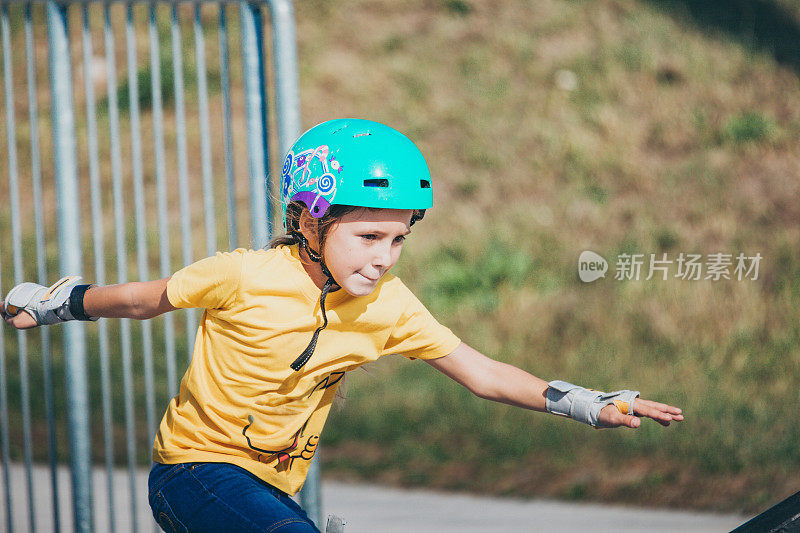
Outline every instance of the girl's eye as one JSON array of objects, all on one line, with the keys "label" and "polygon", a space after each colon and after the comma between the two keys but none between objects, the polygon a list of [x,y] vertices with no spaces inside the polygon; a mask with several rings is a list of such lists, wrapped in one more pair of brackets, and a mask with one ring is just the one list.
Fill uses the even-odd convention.
[{"label": "girl's eye", "polygon": [[403,243],[406,237],[402,235],[401,235],[399,236],[398,236],[394,239],[395,243]]},{"label": "girl's eye", "polygon": [[362,238],[369,241],[376,240],[377,236],[374,234],[364,234],[360,236],[362,237]]}]

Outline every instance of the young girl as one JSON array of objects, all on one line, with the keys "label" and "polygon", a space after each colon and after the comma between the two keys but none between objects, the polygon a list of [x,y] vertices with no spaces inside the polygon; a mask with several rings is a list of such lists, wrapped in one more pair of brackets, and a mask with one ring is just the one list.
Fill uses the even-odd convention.
[{"label": "young girl", "polygon": [[287,154],[282,172],[281,196],[287,233],[266,250],[238,250],[201,260],[162,280],[101,287],[79,284],[79,277],[67,277],[48,288],[28,282],[13,288],[0,308],[6,322],[18,328],[103,317],[147,319],[178,308],[205,308],[196,339],[193,358],[176,397],[171,400],[155,438],[148,497],[155,517],[165,531],[241,531],[306,532],[319,531],[291,498],[303,484],[339,383],[347,372],[390,353],[421,359],[482,398],[569,417],[596,427],[639,427],[641,415],[665,425],[683,419],[679,408],[638,398],[639,392],[625,390],[607,394],[558,381],[548,383],[516,367],[489,358],[463,343],[447,328],[439,324],[403,283],[388,272],[398,260],[405,240],[433,202],[431,176],[422,154],[409,139],[386,125],[363,120],[347,119],[324,122],[303,134]]}]

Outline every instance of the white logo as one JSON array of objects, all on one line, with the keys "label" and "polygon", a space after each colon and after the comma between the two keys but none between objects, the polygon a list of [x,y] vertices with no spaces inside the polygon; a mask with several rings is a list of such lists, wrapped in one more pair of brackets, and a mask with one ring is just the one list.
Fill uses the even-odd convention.
[{"label": "white logo", "polygon": [[595,281],[599,278],[604,277],[608,269],[608,263],[603,257],[592,251],[586,250],[581,253],[578,262],[578,274],[581,280],[586,283]]}]

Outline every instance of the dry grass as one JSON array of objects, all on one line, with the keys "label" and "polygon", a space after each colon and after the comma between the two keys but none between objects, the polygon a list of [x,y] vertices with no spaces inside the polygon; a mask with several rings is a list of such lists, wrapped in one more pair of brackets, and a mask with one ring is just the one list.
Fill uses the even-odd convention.
[{"label": "dry grass", "polygon": [[[798,139],[800,116],[797,75],[764,55],[703,31],[651,6],[610,1],[580,4],[565,2],[337,2],[317,18],[318,3],[298,6],[306,124],[340,115],[369,117],[395,125],[420,143],[437,181],[437,203],[408,246],[400,271],[444,322],[485,353],[522,366],[546,378],[558,377],[599,387],[637,387],[647,396],[684,406],[688,421],[668,430],[646,427],[637,433],[596,433],[500,407],[486,407],[421,369],[406,379],[402,365],[376,377],[356,376],[348,405],[330,422],[330,434],[329,464],[354,475],[494,492],[629,499],[632,492],[613,487],[644,484],[640,502],[752,510],[791,491],[789,473],[797,467],[792,414],[798,407],[793,385],[800,379],[797,314],[791,303],[798,293]],[[758,282],[616,281],[609,277],[590,286],[577,281],[575,266],[583,249],[591,249],[610,259],[621,253],[760,253],[764,256]],[[552,492],[538,475],[533,482],[510,482],[525,471],[521,464],[542,472],[591,470],[591,481]],[[612,459],[586,467],[597,448],[612,451],[618,445],[634,458],[644,481],[618,482],[620,463]],[[347,447],[371,442],[385,450],[380,461],[360,461]],[[558,88],[558,71],[573,71],[578,82],[574,91]],[[438,455],[428,449],[447,439],[453,443]],[[521,279],[517,267],[520,253],[525,260]],[[505,418],[517,424],[504,433]]]}]

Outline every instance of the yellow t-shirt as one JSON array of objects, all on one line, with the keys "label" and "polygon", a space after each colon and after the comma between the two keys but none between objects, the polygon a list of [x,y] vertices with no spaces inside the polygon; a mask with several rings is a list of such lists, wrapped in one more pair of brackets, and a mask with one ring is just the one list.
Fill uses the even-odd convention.
[{"label": "yellow t-shirt", "polygon": [[156,436],[152,458],[159,463],[200,462],[228,462],[242,467],[292,496],[302,487],[338,385],[345,372],[389,354],[399,353],[411,358],[433,359],[450,354],[461,341],[447,328],[439,324],[399,278],[386,274],[369,296],[354,297],[341,290],[328,294],[326,302],[328,325],[321,333],[313,356],[298,373],[289,366],[303,352],[322,319],[319,303],[320,292],[302,267],[296,245],[256,251],[239,249],[202,260],[175,273],[167,284],[167,295],[172,306],[205,308],[196,338],[192,361],[181,382],[179,394],[171,400]]}]

